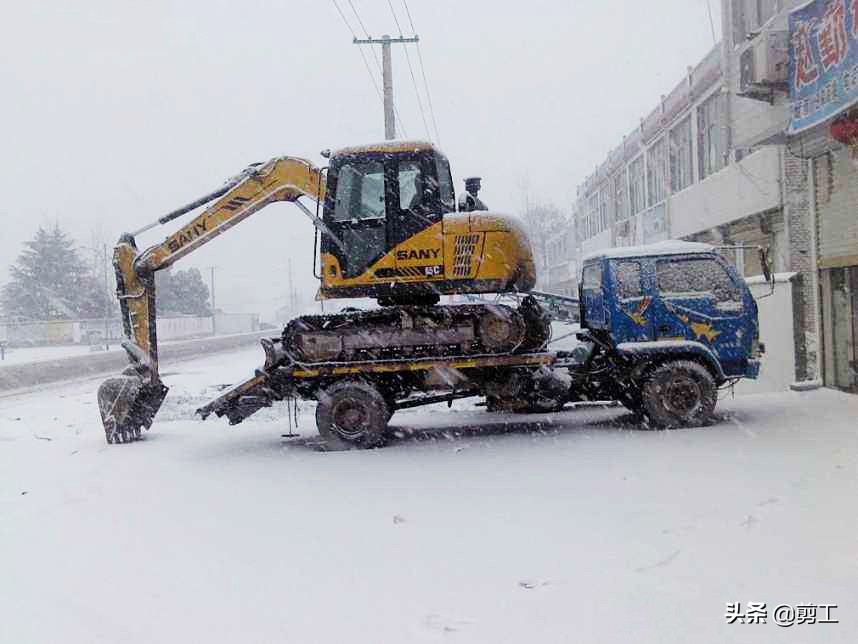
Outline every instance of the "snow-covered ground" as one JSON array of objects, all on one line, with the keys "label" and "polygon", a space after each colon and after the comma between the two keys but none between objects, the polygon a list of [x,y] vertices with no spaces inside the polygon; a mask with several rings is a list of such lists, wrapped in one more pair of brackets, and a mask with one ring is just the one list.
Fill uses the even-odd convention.
[{"label": "snow-covered ground", "polygon": [[[750,396],[721,402],[722,423],[706,429],[663,432],[638,431],[619,409],[585,409],[547,416],[490,415],[466,402],[396,414],[397,437],[386,449],[328,454],[317,450],[311,404],[301,406],[299,439],[280,438],[289,428],[281,409],[264,410],[236,428],[221,420],[197,421],[193,410],[257,365],[262,351],[250,348],[166,367],[170,394],[145,442],[107,447],[94,403],[97,381],[65,385],[32,394],[0,398],[0,642],[517,642],[858,642],[858,398],[828,391]],[[725,602],[833,603],[839,624],[793,626],[725,624]]]}]

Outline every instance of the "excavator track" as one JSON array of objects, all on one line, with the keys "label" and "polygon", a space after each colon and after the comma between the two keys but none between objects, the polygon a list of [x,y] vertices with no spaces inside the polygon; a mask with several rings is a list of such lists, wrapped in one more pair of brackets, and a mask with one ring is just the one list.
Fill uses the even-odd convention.
[{"label": "excavator track", "polygon": [[300,364],[343,363],[392,359],[415,359],[431,357],[524,353],[540,350],[550,337],[550,320],[535,300],[526,296],[518,309],[501,304],[429,306],[391,306],[369,311],[349,311],[336,314],[304,316],[292,320],[284,330],[282,346],[287,355],[295,362]]}]

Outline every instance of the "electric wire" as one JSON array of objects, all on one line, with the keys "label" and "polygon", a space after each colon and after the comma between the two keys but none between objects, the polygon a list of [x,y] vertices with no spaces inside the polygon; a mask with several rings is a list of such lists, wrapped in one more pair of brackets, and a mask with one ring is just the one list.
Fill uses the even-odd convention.
[{"label": "electric wire", "polygon": [[[418,55],[418,59],[421,71],[422,78],[424,85],[430,115],[435,133],[436,140],[441,146],[441,139],[433,105],[421,49],[419,41],[415,44]],[[414,22],[406,0],[403,0],[404,7],[413,33],[416,33]]]},{"label": "electric wire", "polygon": [[704,0],[707,9],[709,22],[711,30],[713,41],[713,45],[717,44],[716,32],[712,13],[711,4],[711,0]]},{"label": "electric wire", "polygon": [[[428,139],[432,140],[432,135],[429,128],[419,89],[406,43],[404,51],[418,105],[425,131]],[[400,38],[404,38],[400,24],[391,0],[387,0],[397,28],[399,32]]]},{"label": "electric wire", "polygon": [[[370,66],[362,49],[358,48],[360,54],[377,94],[383,103],[383,94],[380,89]],[[347,28],[351,32],[353,39],[357,39],[355,32],[343,13],[336,0],[332,0],[332,2]]]}]

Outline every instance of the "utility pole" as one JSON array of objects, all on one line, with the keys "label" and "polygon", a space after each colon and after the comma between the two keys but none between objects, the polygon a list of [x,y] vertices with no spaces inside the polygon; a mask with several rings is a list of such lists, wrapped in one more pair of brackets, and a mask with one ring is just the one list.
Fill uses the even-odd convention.
[{"label": "utility pole", "polygon": [[401,37],[392,39],[389,35],[384,35],[379,39],[368,38],[364,39],[354,38],[353,43],[357,45],[367,45],[382,44],[383,98],[384,102],[384,113],[385,139],[390,140],[396,138],[395,118],[393,96],[392,61],[390,44],[395,43],[416,43],[420,40],[416,34],[410,38]]}]

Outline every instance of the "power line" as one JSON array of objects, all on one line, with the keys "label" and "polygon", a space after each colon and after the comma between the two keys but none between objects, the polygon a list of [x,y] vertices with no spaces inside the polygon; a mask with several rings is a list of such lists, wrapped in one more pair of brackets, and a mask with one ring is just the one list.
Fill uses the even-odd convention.
[{"label": "power line", "polygon": [[[418,85],[416,79],[408,50],[407,43],[404,50],[417,101],[427,138],[431,140],[432,136],[428,126],[425,113],[422,102]],[[388,4],[401,38],[403,37],[402,30],[391,0],[388,0]]]},{"label": "power line", "polygon": [[711,4],[711,0],[703,0],[706,4],[713,42],[713,45],[717,44],[716,34],[714,22],[712,13]]},{"label": "power line", "polygon": [[[353,12],[367,39],[371,39],[371,37],[363,22],[358,13],[352,1],[353,0],[347,0]],[[371,49],[379,73],[382,73],[382,67],[377,55],[376,51],[373,49]]]},{"label": "power line", "polygon": [[[378,85],[375,77],[362,50],[359,50],[362,59],[378,95],[383,102],[383,95]],[[347,28],[352,35],[354,40],[356,40],[357,36],[341,9],[336,0],[332,0],[332,2]]]},{"label": "power line", "polygon": [[[430,91],[419,41],[416,44],[421,72],[432,122],[438,144],[441,145],[441,140],[440,133],[438,128]],[[403,0],[404,7],[413,33],[417,32],[406,0]]]}]

